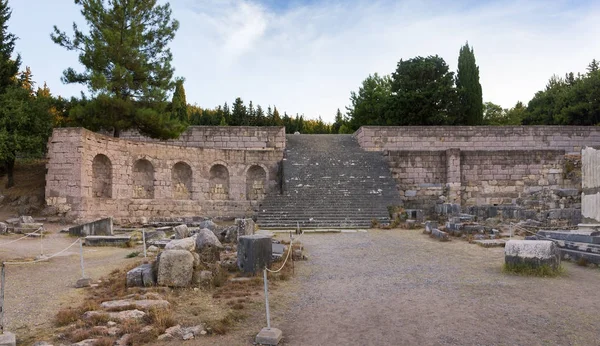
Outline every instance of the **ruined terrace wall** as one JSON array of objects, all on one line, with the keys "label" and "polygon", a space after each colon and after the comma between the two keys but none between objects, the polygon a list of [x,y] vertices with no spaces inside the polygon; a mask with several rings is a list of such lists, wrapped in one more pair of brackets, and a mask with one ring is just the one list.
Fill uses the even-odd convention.
[{"label": "ruined terrace wall", "polygon": [[397,150],[435,150],[458,149],[462,151],[485,150],[530,150],[534,149],[545,150],[562,150],[568,153],[574,152],[578,153],[586,146],[600,146],[600,128],[591,126],[449,126],[422,126],[388,127],[363,126],[355,134],[362,148],[372,151]]},{"label": "ruined terrace wall", "polygon": [[281,150],[285,148],[285,127],[269,126],[262,127],[242,126],[190,126],[186,131],[181,134],[179,138],[170,140],[160,140],[141,135],[136,131],[131,130],[121,133],[120,138],[134,141],[158,143],[180,146],[204,148],[245,149],[270,149]]},{"label": "ruined terrace wall", "polygon": [[47,205],[56,207],[59,212],[77,220],[86,220],[111,216],[118,222],[137,222],[155,218],[183,217],[187,216],[234,217],[252,214],[265,193],[277,188],[278,166],[284,151],[272,148],[264,149],[219,149],[169,145],[156,141],[143,142],[109,137],[80,128],[61,128],[54,130],[49,142],[46,193]]}]

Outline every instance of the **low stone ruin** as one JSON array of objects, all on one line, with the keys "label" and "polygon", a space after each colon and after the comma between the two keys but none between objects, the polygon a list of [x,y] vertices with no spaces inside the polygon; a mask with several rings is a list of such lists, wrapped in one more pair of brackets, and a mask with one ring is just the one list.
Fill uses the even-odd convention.
[{"label": "low stone ruin", "polygon": [[533,269],[545,266],[553,270],[557,270],[560,265],[560,261],[561,257],[559,249],[553,241],[541,240],[510,240],[506,243],[505,250],[505,262],[507,266],[516,267],[524,266]]}]

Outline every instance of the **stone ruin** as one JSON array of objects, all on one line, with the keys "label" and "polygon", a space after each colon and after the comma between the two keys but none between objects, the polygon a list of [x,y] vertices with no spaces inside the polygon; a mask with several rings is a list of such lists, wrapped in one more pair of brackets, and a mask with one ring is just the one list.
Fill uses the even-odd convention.
[{"label": "stone ruin", "polygon": [[[55,129],[49,143],[46,183],[46,203],[52,211],[71,220],[84,221],[113,216],[115,223],[142,223],[157,220],[197,217],[255,217],[264,198],[282,193],[287,172],[282,169],[286,146],[285,130],[281,127],[190,127],[179,139],[166,141],[153,140],[134,133],[124,133],[122,138],[113,138],[78,128]],[[424,216],[460,217],[461,212],[481,219],[496,218],[518,220],[531,220],[556,225],[579,224],[581,214],[581,149],[587,146],[600,146],[600,128],[575,126],[381,127],[364,126],[353,135],[361,150],[380,152],[389,166],[389,173],[397,185],[400,203],[404,209],[421,210]]]}]

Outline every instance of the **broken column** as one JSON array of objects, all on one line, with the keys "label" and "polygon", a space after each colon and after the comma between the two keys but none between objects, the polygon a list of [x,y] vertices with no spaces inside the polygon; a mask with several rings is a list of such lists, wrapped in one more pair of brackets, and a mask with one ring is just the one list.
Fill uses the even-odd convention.
[{"label": "broken column", "polygon": [[240,236],[238,242],[238,251],[237,262],[239,269],[245,273],[251,273],[255,274],[270,264],[272,256],[272,242],[271,237],[263,235],[248,235],[244,236]]}]

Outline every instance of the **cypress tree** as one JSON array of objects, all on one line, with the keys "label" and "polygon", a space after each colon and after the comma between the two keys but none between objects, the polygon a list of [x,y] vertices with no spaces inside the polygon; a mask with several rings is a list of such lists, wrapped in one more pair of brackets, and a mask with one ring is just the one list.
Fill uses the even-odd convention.
[{"label": "cypress tree", "polygon": [[188,122],[187,109],[187,105],[186,96],[183,84],[184,80],[182,78],[178,78],[175,85],[175,89],[172,100],[172,110],[173,116],[177,119],[182,122]]},{"label": "cypress tree", "polygon": [[479,69],[476,63],[473,49],[467,42],[460,50],[458,61],[458,67],[456,81],[456,87],[458,92],[459,102],[457,109],[456,122],[459,125],[481,125],[483,122],[483,111],[482,88],[479,79]]}]

